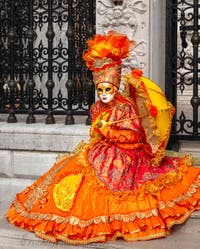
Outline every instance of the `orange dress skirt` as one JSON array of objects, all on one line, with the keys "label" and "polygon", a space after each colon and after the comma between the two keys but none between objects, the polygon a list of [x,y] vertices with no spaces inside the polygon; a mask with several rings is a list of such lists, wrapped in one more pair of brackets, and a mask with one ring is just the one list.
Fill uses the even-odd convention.
[{"label": "orange dress skirt", "polygon": [[76,153],[65,156],[61,159],[45,174],[34,183],[16,196],[7,213],[7,217],[10,222],[21,228],[34,232],[36,236],[46,239],[52,242],[60,240],[73,244],[86,244],[92,242],[102,242],[122,238],[127,241],[146,240],[163,237],[167,236],[171,231],[171,227],[175,224],[179,224],[183,222],[190,216],[192,212],[200,208],[200,170],[191,165],[191,158],[187,156],[179,160],[176,170],[170,170],[152,180],[148,180],[138,186],[135,190],[127,191],[113,191],[97,177],[93,168],[87,160],[87,149],[82,153]]}]

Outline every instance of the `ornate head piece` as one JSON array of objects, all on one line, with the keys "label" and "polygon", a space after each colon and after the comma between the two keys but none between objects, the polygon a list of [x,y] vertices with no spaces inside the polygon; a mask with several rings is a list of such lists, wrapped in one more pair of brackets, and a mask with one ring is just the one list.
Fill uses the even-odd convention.
[{"label": "ornate head piece", "polygon": [[100,83],[106,82],[110,83],[119,88],[121,77],[121,66],[122,60],[128,56],[129,52],[134,44],[134,42],[129,40],[127,36],[119,33],[115,31],[109,31],[107,35],[95,35],[93,39],[87,41],[88,49],[84,54],[83,58],[86,62],[88,68],[93,71],[94,82],[96,86]]}]

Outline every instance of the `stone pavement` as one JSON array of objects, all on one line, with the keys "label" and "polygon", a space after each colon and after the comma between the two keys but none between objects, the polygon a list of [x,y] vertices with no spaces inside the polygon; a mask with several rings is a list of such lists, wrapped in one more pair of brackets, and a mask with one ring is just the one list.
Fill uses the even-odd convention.
[{"label": "stone pavement", "polygon": [[59,242],[55,244],[44,241],[38,238],[32,233],[26,231],[22,229],[15,227],[6,221],[5,213],[14,197],[17,192],[21,191],[25,187],[31,184],[33,180],[22,179],[18,179],[0,178],[0,249],[32,249],[36,248],[41,249],[63,249],[61,248],[78,249],[84,248],[93,249],[101,249],[105,248],[110,249],[174,249],[199,249],[200,243],[200,212],[195,212],[189,220],[183,224],[175,226],[172,234],[166,238],[159,239],[147,241],[133,242],[127,242],[120,240],[114,242],[100,243],[93,243],[85,246],[81,245],[80,246],[68,245],[62,242]]}]

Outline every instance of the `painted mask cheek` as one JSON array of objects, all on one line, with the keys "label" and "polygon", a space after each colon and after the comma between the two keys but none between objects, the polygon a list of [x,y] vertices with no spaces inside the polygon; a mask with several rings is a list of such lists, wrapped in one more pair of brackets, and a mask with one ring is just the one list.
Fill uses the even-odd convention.
[{"label": "painted mask cheek", "polygon": [[99,95],[99,99],[104,103],[108,103],[113,100],[114,96],[115,98],[115,93],[111,94],[107,94],[103,95],[105,94]]}]

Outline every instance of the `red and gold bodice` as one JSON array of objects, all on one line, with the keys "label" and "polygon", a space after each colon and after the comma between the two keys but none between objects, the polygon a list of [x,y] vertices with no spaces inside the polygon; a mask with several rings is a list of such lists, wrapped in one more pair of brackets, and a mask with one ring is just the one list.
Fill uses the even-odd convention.
[{"label": "red and gold bodice", "polygon": [[[145,169],[150,162],[150,155],[148,145],[145,141],[145,135],[135,104],[120,94],[117,94],[113,100],[107,104],[97,101],[91,108],[92,125],[91,127],[90,134],[92,143],[88,151],[88,160],[94,169],[96,176],[110,188],[115,191],[131,190],[136,187],[135,180],[136,178],[139,184],[138,174],[141,174],[142,167]],[[101,129],[97,128],[97,123],[102,120],[107,122],[106,130],[102,135]]]}]

